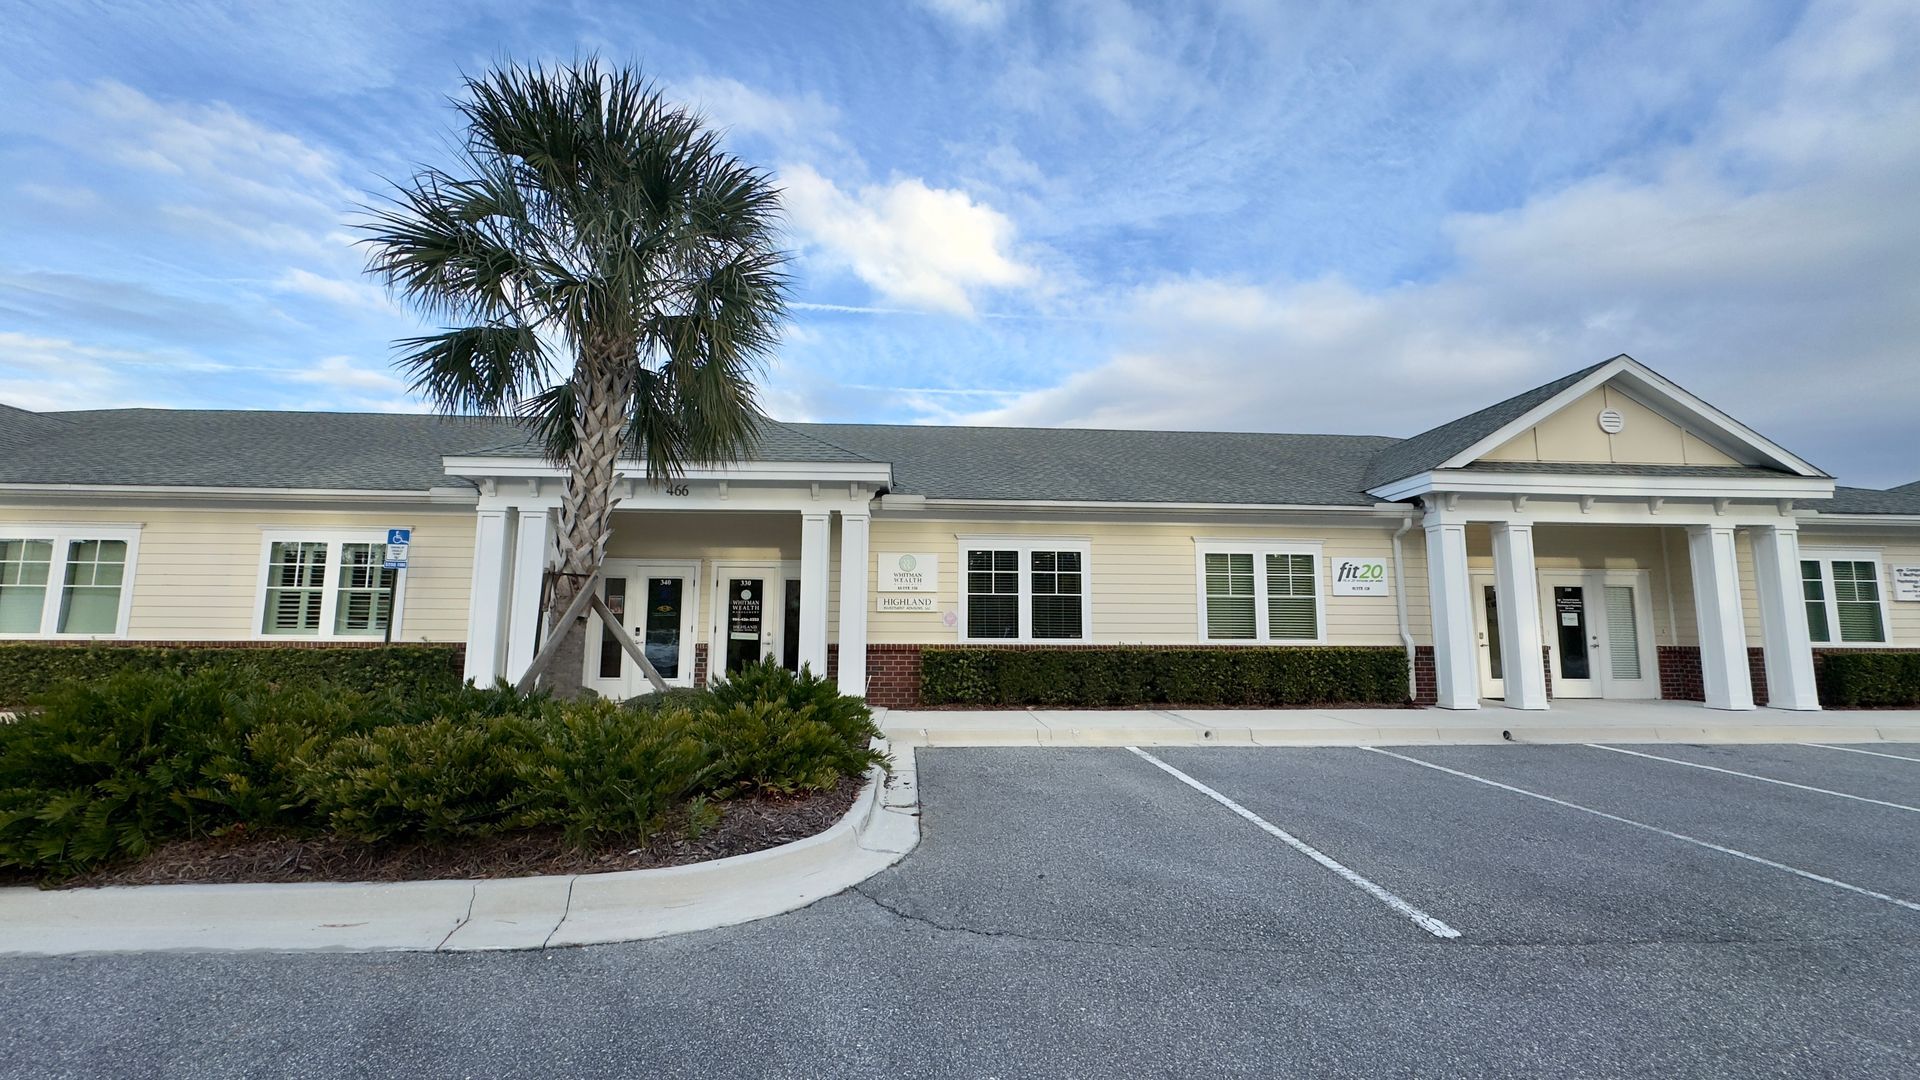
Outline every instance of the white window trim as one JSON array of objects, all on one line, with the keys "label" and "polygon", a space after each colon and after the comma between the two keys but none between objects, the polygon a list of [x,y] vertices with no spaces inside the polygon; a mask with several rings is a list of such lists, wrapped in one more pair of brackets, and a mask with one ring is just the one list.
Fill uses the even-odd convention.
[{"label": "white window trim", "polygon": [[[1890,586],[1881,549],[1802,547],[1799,554],[1801,561],[1817,561],[1820,567],[1823,597],[1829,631],[1833,641],[1809,641],[1814,649],[1854,649],[1875,650],[1893,647],[1893,628],[1890,621]],[[1882,640],[1877,642],[1846,642],[1839,639],[1840,627],[1831,566],[1834,561],[1854,561],[1874,563],[1882,634]],[[1801,605],[1801,617],[1805,618],[1804,599]],[[1798,566],[1794,577],[1799,580]]]},{"label": "white window trim", "polygon": [[[251,614],[252,636],[254,640],[297,642],[378,642],[384,640],[381,634],[336,634],[330,630],[335,624],[339,586],[339,550],[343,544],[361,543],[386,544],[387,528],[299,529],[262,528],[256,595]],[[330,545],[320,618],[321,633],[312,635],[270,634],[265,631],[265,615],[272,545],[276,543],[324,542]],[[410,570],[399,570],[396,575],[390,620],[392,628],[383,637],[396,643],[402,640],[406,592]]]},{"label": "white window trim", "polygon": [[[957,537],[956,579],[958,602],[957,640],[969,644],[991,644],[1066,645],[1091,643],[1093,621],[1091,540],[1083,537],[971,535]],[[967,554],[968,550],[1015,550],[1018,554],[1019,587],[1017,603],[1018,635],[1012,638],[972,638],[968,636],[968,601]],[[1036,639],[1032,635],[1032,610],[1031,553],[1035,551],[1077,551],[1082,561],[1081,603],[1082,633],[1078,638],[1049,637]]]},{"label": "white window trim", "polygon": [[[1327,644],[1326,621],[1327,593],[1323,540],[1247,540],[1195,538],[1195,557],[1197,616],[1196,632],[1199,643],[1226,646],[1311,646]],[[1208,636],[1206,573],[1206,556],[1210,554],[1249,554],[1253,554],[1254,572],[1256,635],[1251,639],[1215,639]],[[1266,555],[1308,555],[1313,557],[1316,631],[1312,639],[1270,639],[1270,617],[1266,580]]]},{"label": "white window trim", "polygon": [[[121,640],[127,637],[141,530],[141,525],[38,522],[0,523],[0,534],[9,539],[48,540],[53,544],[47,590],[43,600],[40,631],[32,633],[0,633],[0,640]],[[126,542],[127,550],[115,632],[108,634],[61,633],[56,630],[65,587],[68,547],[74,540],[114,540]]]}]

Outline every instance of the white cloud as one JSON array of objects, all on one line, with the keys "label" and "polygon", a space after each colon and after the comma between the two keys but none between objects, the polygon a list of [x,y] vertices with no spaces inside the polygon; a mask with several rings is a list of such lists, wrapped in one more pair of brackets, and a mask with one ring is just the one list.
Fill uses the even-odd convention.
[{"label": "white cloud", "polygon": [[976,294],[983,290],[1011,288],[1034,282],[1037,272],[1015,252],[1015,225],[1006,215],[958,190],[935,188],[918,178],[903,178],[846,191],[807,164],[782,169],[785,207],[795,227],[821,260],[847,268],[886,300],[909,306],[971,316]]},{"label": "white cloud", "polygon": [[361,309],[384,313],[394,313],[399,310],[383,290],[359,278],[345,280],[316,274],[295,267],[284,274],[273,283],[275,288],[281,291],[317,298],[342,307]]},{"label": "white cloud", "polygon": [[339,355],[322,358],[312,369],[286,371],[280,376],[289,381],[315,386],[364,398],[368,395],[404,395],[407,389],[406,384],[387,369],[368,367],[357,363],[349,356]]},{"label": "white cloud", "polygon": [[67,339],[0,331],[0,357],[6,362],[0,369],[0,402],[34,411],[149,406],[157,402],[130,392],[130,382],[121,370],[128,365],[158,365],[184,370],[206,370],[210,365],[192,363],[179,353],[166,355],[81,344]]},{"label": "white cloud", "polygon": [[944,19],[969,30],[986,30],[998,28],[1006,21],[1011,5],[1007,0],[921,0],[922,6]]},{"label": "white cloud", "polygon": [[813,93],[797,97],[782,97],[760,90],[731,78],[704,76],[674,82],[670,93],[706,118],[734,134],[759,136],[793,152],[804,148],[845,149],[836,129],[841,117],[838,110]]},{"label": "white cloud", "polygon": [[[1920,20],[1912,6],[1868,5],[1848,17],[1812,18],[1696,141],[1648,161],[1631,161],[1498,213],[1456,215],[1447,222],[1455,256],[1452,269],[1431,281],[1367,290],[1333,277],[1297,282],[1190,279],[1148,284],[1112,302],[1126,320],[1109,359],[1005,406],[970,414],[972,422],[1413,433],[1588,363],[1628,351],[1816,461],[1836,468],[1875,455],[1857,482],[1897,482],[1920,454],[1911,412],[1920,397],[1920,261],[1920,206],[1911,197],[1912,177],[1920,174],[1920,87],[1909,80],[1920,50]],[[1893,434],[1895,445],[1859,447],[1866,431]]]}]

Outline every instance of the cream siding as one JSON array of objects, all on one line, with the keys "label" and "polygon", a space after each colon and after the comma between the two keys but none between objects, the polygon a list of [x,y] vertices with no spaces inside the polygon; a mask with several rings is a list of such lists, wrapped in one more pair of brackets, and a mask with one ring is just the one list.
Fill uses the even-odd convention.
[{"label": "cream siding", "polygon": [[[1605,385],[1587,393],[1483,457],[1484,461],[1504,461],[1692,465],[1731,465],[1739,463],[1690,431],[1618,389]],[[1626,425],[1619,434],[1608,434],[1597,424],[1600,411],[1610,408],[1620,413]]]},{"label": "cream siding", "polygon": [[[963,568],[958,565],[960,536],[1054,537],[1087,541],[1092,641],[1099,643],[1191,644],[1200,641],[1195,539],[1237,539],[1249,541],[1323,541],[1320,591],[1329,643],[1353,645],[1401,645],[1393,597],[1332,597],[1328,564],[1337,557],[1390,558],[1391,527],[1318,527],[1296,524],[1268,526],[1115,522],[941,520],[916,516],[876,517],[872,523],[870,592],[877,597],[877,554],[881,552],[930,552],[941,558],[935,612],[869,612],[869,640],[874,643],[956,643],[960,629],[945,622],[949,613],[957,619]],[[1409,565],[1409,615],[1424,643],[1428,619],[1423,569]],[[1406,538],[1410,550],[1424,540],[1417,529]]]},{"label": "cream siding", "polygon": [[36,523],[91,523],[141,526],[126,638],[133,640],[229,641],[259,638],[259,583],[266,535],[271,531],[413,528],[413,542],[404,587],[404,604],[398,641],[461,641],[465,640],[476,518],[471,507],[396,507],[364,512],[334,510],[177,508],[148,505],[131,505],[110,509],[0,507],[0,536],[13,531],[9,526]]}]

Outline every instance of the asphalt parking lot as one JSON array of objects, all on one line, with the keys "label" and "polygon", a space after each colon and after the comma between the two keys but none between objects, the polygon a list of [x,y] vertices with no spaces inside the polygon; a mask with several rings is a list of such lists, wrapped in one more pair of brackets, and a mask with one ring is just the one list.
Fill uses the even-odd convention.
[{"label": "asphalt parking lot", "polygon": [[851,891],[775,920],[655,942],[535,953],[442,955],[152,955],[5,961],[0,967],[0,1073],[9,1076],[1088,1076],[1913,1076],[1920,1061],[1920,746],[1661,746],[1284,749],[956,749],[920,751],[924,842],[907,860]]}]

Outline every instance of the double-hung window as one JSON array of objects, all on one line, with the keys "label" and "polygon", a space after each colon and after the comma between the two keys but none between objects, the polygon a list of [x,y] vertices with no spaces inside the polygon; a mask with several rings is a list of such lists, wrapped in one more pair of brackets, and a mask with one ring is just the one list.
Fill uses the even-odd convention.
[{"label": "double-hung window", "polygon": [[1883,601],[1883,576],[1877,552],[1802,551],[1801,574],[1810,638],[1814,644],[1881,644],[1887,641]]},{"label": "double-hung window", "polygon": [[959,629],[964,641],[1083,642],[1091,640],[1088,580],[1089,545],[1086,541],[1039,538],[962,538],[960,546],[962,616]]},{"label": "double-hung window", "polygon": [[1199,632],[1202,640],[1223,642],[1316,643],[1324,640],[1324,615],[1320,592],[1321,547],[1317,543],[1209,540],[1196,543],[1198,588],[1200,608]]},{"label": "double-hung window", "polygon": [[354,531],[340,532],[269,533],[265,537],[257,629],[260,636],[350,640],[398,635],[395,613],[402,608],[405,571],[386,568],[385,531]]},{"label": "double-hung window", "polygon": [[42,525],[0,525],[0,637],[123,637],[131,598],[131,578],[140,529],[128,526]]}]

